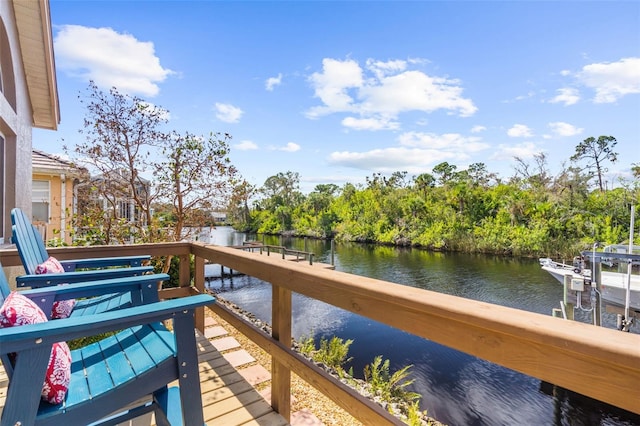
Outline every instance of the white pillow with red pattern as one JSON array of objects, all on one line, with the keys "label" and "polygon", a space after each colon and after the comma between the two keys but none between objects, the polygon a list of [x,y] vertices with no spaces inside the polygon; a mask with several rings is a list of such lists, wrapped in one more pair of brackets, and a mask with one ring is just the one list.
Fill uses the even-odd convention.
[{"label": "white pillow with red pattern", "polygon": [[[43,400],[52,404],[58,404],[64,401],[69,385],[71,373],[71,357],[69,348],[66,342],[59,342],[53,344],[44,382],[41,395]],[[14,290],[4,301],[0,309],[0,328],[17,326],[47,322],[47,318],[43,311],[32,301]]]},{"label": "white pillow with red pattern", "polygon": [[[71,314],[76,303],[76,299],[68,299],[54,302],[52,307],[51,318],[52,319],[68,318]],[[35,272],[37,274],[42,274],[63,273],[65,272],[64,268],[58,260],[54,257],[49,257],[46,261],[41,264],[37,265]]]}]

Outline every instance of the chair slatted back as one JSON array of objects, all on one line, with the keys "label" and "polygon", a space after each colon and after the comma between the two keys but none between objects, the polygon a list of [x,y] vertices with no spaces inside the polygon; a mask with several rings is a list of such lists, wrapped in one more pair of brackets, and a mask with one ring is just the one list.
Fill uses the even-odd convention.
[{"label": "chair slatted back", "polygon": [[11,290],[9,286],[9,284],[3,271],[2,270],[2,266],[0,263],[0,307],[3,303],[5,298],[10,294]]},{"label": "chair slatted back", "polygon": [[36,267],[45,261],[49,257],[45,246],[41,236],[37,229],[30,221],[21,209],[15,208],[11,210],[12,228],[12,242],[17,246],[24,267],[27,274],[35,274]]}]

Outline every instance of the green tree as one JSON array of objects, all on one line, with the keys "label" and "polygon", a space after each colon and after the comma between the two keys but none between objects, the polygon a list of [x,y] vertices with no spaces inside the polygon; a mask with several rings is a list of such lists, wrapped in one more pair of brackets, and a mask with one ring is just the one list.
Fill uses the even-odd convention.
[{"label": "green tree", "polygon": [[422,195],[426,198],[426,193],[429,188],[433,188],[435,185],[436,180],[435,180],[434,176],[428,173],[423,173],[414,178],[414,186],[416,190],[420,191]]},{"label": "green tree", "polygon": [[604,161],[610,161],[614,164],[617,160],[618,153],[614,152],[613,149],[617,143],[616,139],[612,136],[600,136],[597,140],[593,137],[588,138],[576,146],[576,153],[570,158],[573,161],[587,160],[586,169],[597,176],[598,182],[598,186],[601,192],[604,190],[603,174],[609,170],[604,166]]},{"label": "green tree", "polygon": [[282,232],[291,230],[292,220],[292,215],[296,207],[303,201],[304,197],[299,188],[299,184],[300,178],[297,172],[288,171],[285,173],[279,173],[267,178],[260,191],[264,197],[260,204],[262,208],[268,211],[277,221],[279,228],[277,231]]},{"label": "green tree", "polygon": [[237,172],[229,157],[229,146],[230,134],[212,133],[206,138],[187,133],[183,135],[174,132],[162,147],[160,160],[154,163],[154,182],[158,198],[171,204],[174,221],[169,232],[163,236],[163,240],[178,241],[189,236],[189,231],[203,225],[210,220],[210,213],[214,210],[224,210]]},{"label": "green tree", "polygon": [[235,227],[241,230],[246,231],[252,229],[250,203],[257,191],[256,186],[243,179],[239,182],[235,184],[227,208],[229,214]]},{"label": "green tree", "polygon": [[454,177],[457,166],[449,164],[448,162],[442,162],[433,167],[432,172],[437,176],[439,176],[439,182],[441,185],[445,185]]}]

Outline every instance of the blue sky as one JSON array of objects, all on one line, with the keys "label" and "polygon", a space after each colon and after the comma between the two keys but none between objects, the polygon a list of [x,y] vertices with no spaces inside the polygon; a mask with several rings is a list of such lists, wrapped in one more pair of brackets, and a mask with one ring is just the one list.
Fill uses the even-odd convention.
[{"label": "blue sky", "polygon": [[616,137],[619,161],[610,167],[609,182],[629,176],[632,163],[640,163],[640,2],[462,1],[436,2],[364,1],[232,2],[210,1],[50,1],[61,115],[59,131],[34,130],[34,148],[61,155],[63,143],[71,147],[79,138],[85,112],[77,97],[85,94],[90,79],[105,91],[114,86],[121,92],[137,96],[170,112],[169,129],[203,135],[218,131],[231,133],[231,159],[245,179],[260,187],[268,177],[286,171],[299,172],[305,193],[319,184],[363,183],[368,175],[406,171],[410,177],[429,171],[444,160],[463,171],[469,164],[481,162],[505,180],[514,174],[514,155],[533,164],[533,156],[544,151],[553,174],[559,172],[581,141],[590,136],[610,135]]}]

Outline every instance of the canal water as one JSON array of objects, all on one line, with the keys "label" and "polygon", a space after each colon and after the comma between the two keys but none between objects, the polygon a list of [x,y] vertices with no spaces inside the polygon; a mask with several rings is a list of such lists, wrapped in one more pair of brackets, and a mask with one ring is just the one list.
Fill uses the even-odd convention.
[{"label": "canal water", "polygon": [[[407,389],[422,394],[421,407],[432,417],[448,425],[640,425],[640,417],[491,363],[295,293],[293,299],[293,338],[308,337],[354,339],[348,355],[354,358],[345,368],[353,367],[354,375],[362,378],[364,366],[380,355],[390,360],[391,372],[411,364],[410,377],[416,381]],[[548,315],[563,297],[560,284],[540,268],[537,261],[488,256],[429,252],[422,250],[359,244],[336,244],[333,256],[328,241],[293,238],[259,237],[264,243],[313,252],[317,262],[331,263],[333,257],[336,270]],[[208,281],[208,285],[223,297],[267,322],[271,322],[271,285],[246,275]],[[227,227],[218,227],[201,238],[217,245],[241,245],[243,241],[256,239],[255,235],[238,233]],[[614,327],[615,319],[611,316],[604,319],[607,326]],[[590,321],[590,317],[577,315],[581,320]],[[632,332],[639,332],[637,324]]]}]

